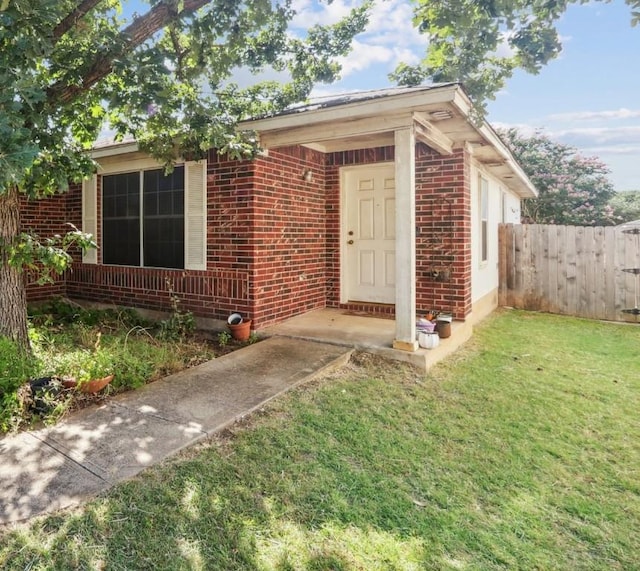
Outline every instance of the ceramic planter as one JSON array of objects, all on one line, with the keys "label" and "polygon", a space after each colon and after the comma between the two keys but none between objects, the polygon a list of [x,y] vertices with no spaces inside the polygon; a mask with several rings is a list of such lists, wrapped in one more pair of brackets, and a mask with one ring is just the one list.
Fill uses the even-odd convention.
[{"label": "ceramic planter", "polygon": [[88,381],[79,383],[74,379],[63,379],[62,383],[65,388],[77,388],[80,392],[87,393],[97,393],[108,385],[113,379],[115,375],[110,375],[99,379],[90,380]]},{"label": "ceramic planter", "polygon": [[420,346],[427,349],[432,349],[436,348],[439,344],[439,337],[437,333],[431,332],[430,333],[426,332],[419,333],[418,341]]},{"label": "ceramic planter", "polygon": [[250,320],[243,320],[239,323],[228,323],[228,327],[233,338],[239,341],[246,341],[250,338],[251,330],[251,325],[252,321]]}]

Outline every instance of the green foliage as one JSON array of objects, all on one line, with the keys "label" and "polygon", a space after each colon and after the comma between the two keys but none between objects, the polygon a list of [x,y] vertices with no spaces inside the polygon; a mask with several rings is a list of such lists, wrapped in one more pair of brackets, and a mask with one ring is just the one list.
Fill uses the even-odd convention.
[{"label": "green foliage", "polygon": [[529,137],[524,136],[515,128],[499,132],[501,136],[539,192],[538,198],[523,200],[523,222],[546,224],[598,226],[616,224],[614,212],[609,203],[614,193],[613,184],[608,180],[609,168],[596,157],[582,157],[574,147],[555,142],[539,132]]},{"label": "green foliage", "polygon": [[22,408],[18,390],[26,381],[37,373],[37,363],[33,357],[25,353],[14,343],[6,338],[0,336],[0,432],[4,432],[14,428],[19,424],[20,413]]},{"label": "green foliage", "polygon": [[114,307],[103,309],[84,307],[63,298],[55,298],[46,302],[32,305],[29,312],[32,324],[49,326],[56,325],[73,324],[77,326],[93,326],[99,324],[104,328],[110,329],[121,328],[148,327],[152,324],[140,315],[135,309]]},{"label": "green foliage", "polygon": [[[364,28],[371,0],[363,0],[339,24],[313,27],[305,39],[296,38],[286,30],[295,13],[289,0],[251,0],[244,2],[209,0],[189,4],[203,6],[198,12],[177,9],[173,0],[152,1],[155,12],[141,4],[137,20],[126,21],[120,0],[100,2],[86,13],[75,12],[77,3],[55,0],[25,0],[8,3],[0,13],[0,82],[7,87],[0,94],[0,195],[13,186],[30,196],[46,196],[67,188],[69,181],[77,182],[96,168],[86,152],[108,120],[118,136],[133,135],[143,148],[168,164],[178,156],[200,158],[209,148],[244,156],[255,149],[255,139],[236,132],[235,122],[250,115],[273,112],[307,97],[316,82],[333,81],[340,70],[336,59],[349,52],[352,37]],[[229,82],[232,73],[244,67],[255,73],[272,69],[281,72],[282,82],[260,82],[243,89]]]},{"label": "green foliage", "polygon": [[193,315],[190,311],[185,312],[181,311],[179,307],[180,301],[179,297],[174,293],[173,285],[167,278],[166,284],[170,295],[172,310],[169,318],[160,322],[160,331],[159,335],[162,339],[169,340],[177,340],[184,337],[195,330],[196,323]]},{"label": "green foliage", "polygon": [[236,424],[214,438],[117,486],[77,509],[60,512],[7,530],[0,538],[0,566],[8,571],[30,569],[159,569],[408,571],[413,570],[636,570],[640,540],[640,487],[638,482],[640,382],[637,361],[640,327],[512,311],[498,313],[474,329],[474,338],[457,353],[424,375],[407,365],[360,353],[346,366],[276,399],[246,422]]},{"label": "green foliage", "polygon": [[98,348],[94,350],[81,348],[74,350],[66,351],[60,354],[58,358],[54,358],[48,361],[45,367],[48,373],[62,378],[69,377],[73,378],[80,384],[85,383],[92,380],[101,379],[114,373],[115,366],[118,361],[119,356],[110,348]]},{"label": "green foliage", "polygon": [[38,401],[45,412],[33,411],[33,396],[24,383],[35,377],[74,378],[80,383],[114,374],[114,379],[105,391],[121,391],[137,388],[160,377],[200,363],[214,357],[212,349],[197,342],[185,335],[176,340],[159,340],[152,335],[154,328],[134,311],[116,308],[104,310],[83,308],[63,300],[55,300],[31,308],[32,322],[29,333],[34,355],[22,354],[16,345],[0,336],[0,433],[27,425],[37,418],[52,423],[67,410],[77,398],[90,399],[94,397],[71,390],[63,390],[60,382],[54,380],[50,389],[38,393]]},{"label": "green foliage", "polygon": [[60,275],[72,264],[72,258],[68,251],[74,247],[78,247],[83,253],[87,250],[98,247],[92,235],[79,231],[74,225],[68,224],[74,229],[63,236],[59,235],[42,239],[34,234],[27,234],[23,233],[8,247],[8,260],[10,265],[23,269],[38,270],[39,274],[38,284],[53,283],[52,274]]},{"label": "green foliage", "polygon": [[[514,0],[506,1],[484,0],[414,0],[414,21],[419,30],[427,36],[429,41],[426,56],[419,65],[400,65],[390,77],[402,85],[415,85],[427,79],[437,82],[461,81],[475,103],[478,116],[482,117],[486,111],[486,100],[495,98],[495,94],[504,87],[507,79],[511,77],[516,69],[522,69],[530,73],[538,73],[543,65],[559,55],[562,48],[555,24],[570,4],[585,3],[586,0]],[[637,24],[640,0],[626,0],[631,9],[631,24]]]},{"label": "green foliage", "polygon": [[115,376],[112,384],[114,388],[119,389],[123,388],[134,389],[143,386],[157,374],[157,363],[163,361],[166,356],[166,349],[156,347],[150,344],[137,342],[120,347],[114,346],[109,350],[113,364],[112,372]]},{"label": "green foliage", "polygon": [[[5,217],[17,219],[19,204],[13,197],[18,192],[33,198],[52,196],[96,171],[96,164],[87,153],[104,127],[111,127],[118,139],[133,135],[141,148],[171,168],[176,158],[200,159],[212,148],[236,158],[247,157],[257,152],[256,134],[237,131],[237,120],[278,111],[306,98],[316,83],[333,81],[339,73],[338,59],[349,51],[352,37],[365,27],[371,0],[356,1],[355,6],[338,24],[313,27],[304,39],[288,32],[288,25],[295,14],[291,0],[193,0],[188,3],[172,0],[148,0],[135,5],[141,10],[128,21],[124,14],[125,1],[73,2],[66,0],[19,0],[0,3],[0,171],[0,207]],[[71,262],[65,237],[39,239],[34,236],[10,235],[2,235],[10,256],[0,252],[4,264],[9,257],[17,268],[45,269],[42,280],[51,280],[51,272],[62,272]],[[19,340],[25,335],[26,307],[13,307],[11,320],[0,315],[1,332]],[[255,73],[277,71],[281,81],[259,82],[242,89],[230,81],[234,72],[245,69]],[[90,244],[90,236],[70,234],[83,247]]]},{"label": "green foliage", "polygon": [[195,329],[195,318],[191,312],[184,312],[177,310],[172,312],[170,317],[160,323],[160,338],[167,340],[176,340],[184,337]]},{"label": "green foliage", "polygon": [[218,343],[220,347],[224,347],[230,342],[232,338],[231,334],[227,331],[222,331],[218,333],[217,338]]},{"label": "green foliage", "polygon": [[616,192],[609,201],[609,206],[613,209],[616,221],[620,224],[626,222],[640,220],[640,191],[626,191],[622,192]]}]

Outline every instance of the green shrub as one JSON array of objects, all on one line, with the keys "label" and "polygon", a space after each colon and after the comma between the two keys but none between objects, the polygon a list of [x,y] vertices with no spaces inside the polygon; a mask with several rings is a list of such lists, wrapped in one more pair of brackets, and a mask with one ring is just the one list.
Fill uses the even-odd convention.
[{"label": "green shrub", "polygon": [[127,388],[131,389],[138,388],[146,384],[156,371],[155,365],[156,359],[153,355],[149,355],[150,351],[145,351],[143,347],[138,347],[135,352],[128,347],[120,348],[111,347],[110,352],[112,353],[114,365],[113,372],[115,376],[111,386],[118,389]]},{"label": "green shrub", "polygon": [[41,304],[30,306],[29,311],[32,324],[46,326],[68,324],[81,324],[91,327],[99,326],[109,328],[123,327],[130,328],[137,326],[144,327],[149,326],[149,321],[144,319],[138,312],[130,308],[110,308],[104,309],[86,308],[59,298]]},{"label": "green shrub", "polygon": [[158,335],[161,339],[168,340],[177,340],[183,338],[187,335],[195,330],[195,318],[191,312],[174,311],[169,318],[160,322],[160,330]]},{"label": "green shrub", "polygon": [[222,331],[218,333],[217,340],[220,347],[224,347],[230,342],[232,338],[231,334],[227,331]]},{"label": "green shrub", "polygon": [[37,362],[34,358],[20,350],[16,344],[7,338],[0,336],[0,431],[7,431],[19,424],[19,419],[21,406],[19,396],[19,389],[28,379],[37,374],[38,370]]},{"label": "green shrub", "polygon": [[[21,354],[14,343],[0,337],[0,433],[25,426],[37,419],[47,423],[54,422],[72,406],[80,394],[72,389],[62,389],[61,378],[72,377],[81,383],[113,374],[114,378],[107,390],[123,391],[140,387],[150,381],[200,363],[214,357],[213,351],[205,345],[189,339],[188,333],[194,329],[195,321],[191,313],[177,311],[177,301],[173,313],[160,329],[166,333],[165,339],[161,340],[153,335],[154,329],[134,310],[116,308],[104,310],[86,309],[62,300],[55,300],[30,309],[31,323],[28,331],[34,357]],[[51,381],[50,377],[59,377],[50,384],[33,390],[26,382],[30,379],[40,378]],[[82,394],[83,401],[91,397]]]}]

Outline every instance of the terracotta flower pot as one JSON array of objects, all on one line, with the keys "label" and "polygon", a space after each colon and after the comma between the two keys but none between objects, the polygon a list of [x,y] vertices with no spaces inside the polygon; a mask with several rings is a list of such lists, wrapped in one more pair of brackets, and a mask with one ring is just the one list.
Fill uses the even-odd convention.
[{"label": "terracotta flower pot", "polygon": [[100,379],[96,379],[80,383],[71,378],[63,379],[62,383],[65,388],[77,388],[80,392],[87,393],[97,393],[108,385],[113,379],[115,375],[110,375]]},{"label": "terracotta flower pot", "polygon": [[251,326],[252,320],[244,320],[238,324],[228,324],[228,327],[233,338],[239,341],[246,341],[249,339],[251,332]]}]

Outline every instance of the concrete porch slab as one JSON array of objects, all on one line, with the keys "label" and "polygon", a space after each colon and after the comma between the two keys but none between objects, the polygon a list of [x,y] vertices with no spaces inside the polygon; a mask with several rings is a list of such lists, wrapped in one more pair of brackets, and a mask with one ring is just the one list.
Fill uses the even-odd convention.
[{"label": "concrete porch slab", "polygon": [[454,352],[463,344],[471,338],[473,329],[470,322],[453,321],[452,326],[452,333],[449,338],[440,340],[439,346],[434,349],[425,349],[421,348],[414,352],[397,350],[392,347],[395,334],[395,320],[369,316],[356,315],[352,312],[340,309],[327,308],[313,311],[290,319],[282,323],[265,328],[259,333],[269,336],[280,336],[350,347],[386,357],[390,359],[409,363],[425,371],[429,370],[432,366]]}]

